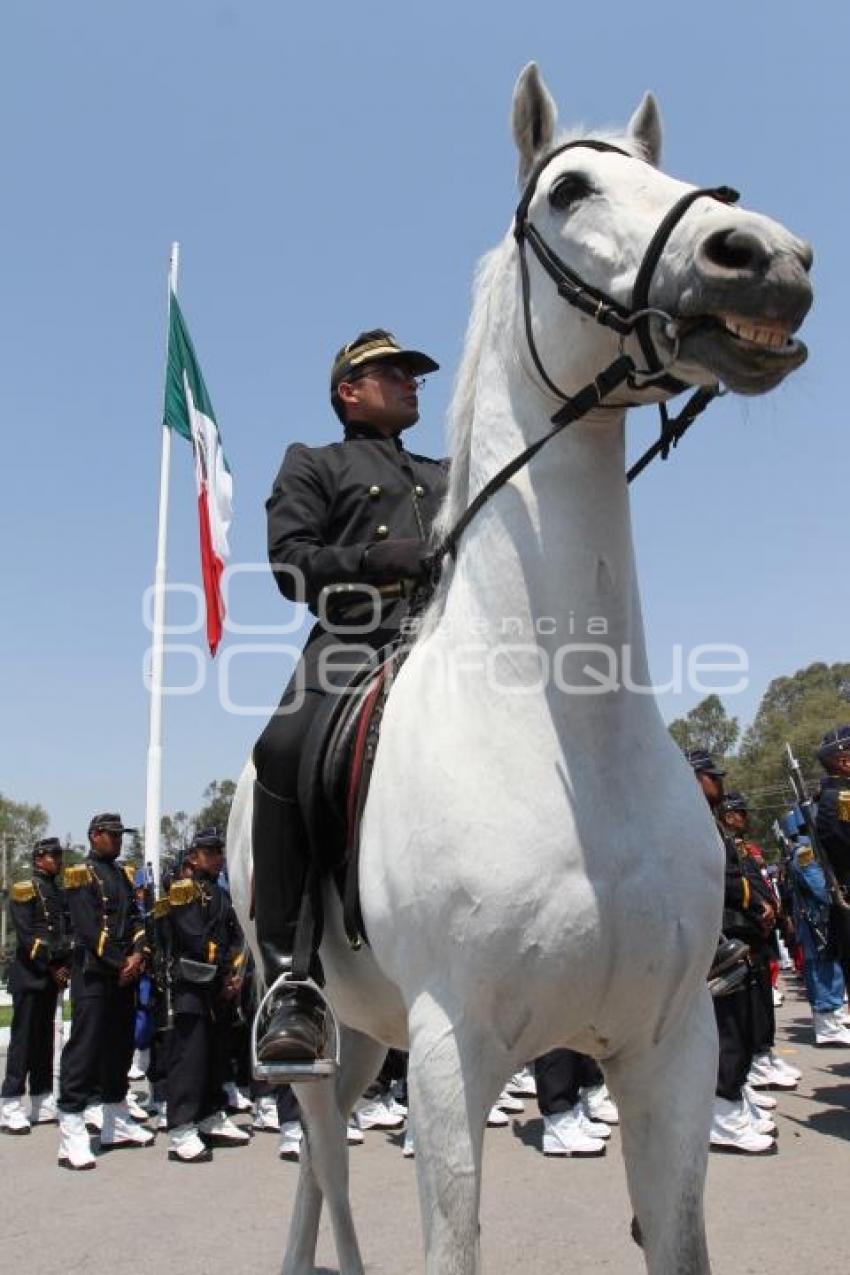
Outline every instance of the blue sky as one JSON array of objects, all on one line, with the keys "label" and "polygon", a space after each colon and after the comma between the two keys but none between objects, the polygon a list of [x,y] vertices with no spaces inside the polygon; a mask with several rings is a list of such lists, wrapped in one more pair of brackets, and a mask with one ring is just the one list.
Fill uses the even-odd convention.
[{"label": "blue sky", "polygon": [[[264,563],[264,499],[288,441],[328,441],[338,433],[325,393],[333,349],[362,328],[382,324],[441,359],[444,371],[426,386],[416,447],[441,454],[445,408],[465,329],[473,264],[504,233],[515,201],[515,158],[507,122],[512,85],[524,62],[537,58],[566,123],[626,121],[646,87],[657,92],[666,125],[665,168],[689,181],[737,186],[747,206],[766,211],[815,243],[816,304],[805,330],[811,360],[788,384],[764,400],[727,399],[694,429],[671,464],[649,471],[632,493],[650,655],[660,681],[674,643],[736,642],[750,653],[750,686],[727,706],[749,721],[769,680],[818,659],[847,659],[850,598],[843,561],[848,493],[846,426],[848,15],[844,6],[715,2],[705,11],[678,3],[530,4],[517,10],[481,3],[283,5],[262,0],[150,0],[143,6],[104,0],[8,0],[4,6],[0,101],[5,126],[0,398],[7,458],[2,511],[3,593],[0,791],[48,807],[53,832],[80,837],[93,810],[116,807],[133,823],[143,820],[148,705],[140,671],[147,642],[140,600],[153,575],[169,244],[182,242],[180,294],[220,423],[235,483],[234,560]],[[203,690],[165,702],[164,810],[196,810],[208,780],[236,776],[264,719],[221,711],[222,677],[240,705],[274,704],[289,670],[282,655],[248,650],[204,668]],[[190,453],[176,438],[171,499],[170,580],[198,582],[198,547]],[[264,572],[237,581],[232,614],[254,624],[291,618]],[[633,452],[653,437],[656,417],[642,412],[629,427]],[[194,676],[192,657],[175,655],[166,674],[177,686]],[[668,718],[688,710],[699,695],[665,696]],[[170,602],[170,620],[191,622],[190,598]],[[222,649],[255,645],[268,639],[231,634]]]}]

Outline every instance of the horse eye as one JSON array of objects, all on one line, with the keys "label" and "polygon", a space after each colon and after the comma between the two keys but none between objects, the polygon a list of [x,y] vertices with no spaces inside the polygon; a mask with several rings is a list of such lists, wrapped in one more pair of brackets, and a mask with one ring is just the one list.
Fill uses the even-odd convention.
[{"label": "horse eye", "polygon": [[548,198],[551,206],[560,211],[564,211],[572,204],[591,195],[594,191],[594,187],[587,177],[580,173],[570,172],[561,175],[555,181],[550,189]]}]

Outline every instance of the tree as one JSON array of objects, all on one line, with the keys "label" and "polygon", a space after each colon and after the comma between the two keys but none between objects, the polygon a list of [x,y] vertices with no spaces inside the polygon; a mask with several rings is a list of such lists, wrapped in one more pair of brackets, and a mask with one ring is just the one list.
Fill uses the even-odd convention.
[{"label": "tree", "polygon": [[729,717],[718,695],[712,693],[687,713],[686,717],[674,720],[669,727],[670,733],[685,753],[694,748],[703,748],[718,759],[725,758],[735,745],[739,735],[738,718]]},{"label": "tree", "polygon": [[187,812],[179,811],[172,815],[162,815],[160,825],[160,837],[161,849],[164,855],[171,858],[177,858],[188,843],[191,833],[191,822]]},{"label": "tree", "polygon": [[33,844],[46,835],[49,824],[48,812],[39,804],[31,804],[13,801],[0,794],[0,835],[6,847],[9,880],[13,881],[27,869]]},{"label": "tree", "polygon": [[196,830],[205,827],[215,826],[223,833],[226,827],[236,789],[236,783],[228,779],[221,781],[213,781],[208,785],[203,794],[205,804],[196,815],[194,822]]},{"label": "tree", "polygon": [[799,760],[810,789],[816,786],[821,770],[816,758],[817,747],[823,734],[831,728],[850,720],[850,708],[844,687],[850,680],[850,664],[842,663],[829,666],[819,661],[789,676],[777,678],[768,686],[752,724],[744,733],[738,755],[728,763],[727,787],[741,788],[751,802],[751,824],[756,839],[770,845],[772,823],[792,802],[784,744],[788,741]]}]

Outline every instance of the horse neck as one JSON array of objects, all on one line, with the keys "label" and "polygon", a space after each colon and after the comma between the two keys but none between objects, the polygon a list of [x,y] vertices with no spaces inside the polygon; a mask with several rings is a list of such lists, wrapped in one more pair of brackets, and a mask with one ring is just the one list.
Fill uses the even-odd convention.
[{"label": "horse neck", "polygon": [[[553,651],[567,643],[606,643],[620,657],[625,648],[633,680],[648,683],[644,636],[636,581],[624,453],[625,407],[595,412],[563,430],[478,514],[463,535],[445,613],[458,633],[470,629],[503,643],[508,632],[534,638],[538,644]],[[516,306],[516,294],[503,284],[489,311],[496,316],[480,350],[469,456],[469,501],[502,466],[548,430],[557,402],[543,392],[524,364],[530,361]],[[603,353],[599,365],[576,370],[575,387],[590,381],[607,361]],[[575,653],[579,670],[587,661],[587,650]]]}]

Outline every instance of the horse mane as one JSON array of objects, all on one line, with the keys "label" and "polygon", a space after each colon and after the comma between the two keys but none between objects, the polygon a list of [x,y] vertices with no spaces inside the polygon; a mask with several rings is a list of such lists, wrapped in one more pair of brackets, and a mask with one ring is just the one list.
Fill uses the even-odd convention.
[{"label": "horse mane", "polygon": [[[447,491],[434,522],[431,533],[431,544],[436,547],[459,519],[469,504],[469,482],[474,413],[479,363],[488,326],[490,298],[494,280],[513,245],[513,238],[509,236],[478,260],[473,280],[471,312],[447,417],[447,445],[451,464]],[[577,126],[557,135],[546,149],[535,157],[535,165],[566,143],[584,138],[606,141],[621,147],[640,159],[648,159],[638,139],[616,130],[592,130]],[[444,559],[440,583],[423,618],[419,636],[424,637],[433,630],[441,615],[453,567],[451,559]]]}]

